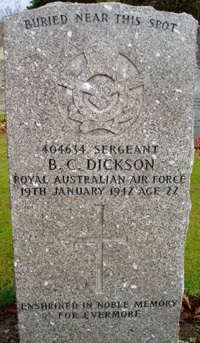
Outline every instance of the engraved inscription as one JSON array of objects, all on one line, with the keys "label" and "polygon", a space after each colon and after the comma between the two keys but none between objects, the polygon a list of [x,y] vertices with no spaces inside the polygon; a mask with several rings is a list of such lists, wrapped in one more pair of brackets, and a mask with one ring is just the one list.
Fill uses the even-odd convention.
[{"label": "engraved inscription", "polygon": [[130,59],[121,53],[111,43],[97,41],[92,43],[79,55],[69,62],[61,73],[60,79],[58,83],[58,97],[60,113],[69,124],[73,122],[79,133],[94,135],[109,135],[107,134],[117,135],[121,133],[133,124],[137,119],[141,109],[143,101],[143,81],[136,67]]}]

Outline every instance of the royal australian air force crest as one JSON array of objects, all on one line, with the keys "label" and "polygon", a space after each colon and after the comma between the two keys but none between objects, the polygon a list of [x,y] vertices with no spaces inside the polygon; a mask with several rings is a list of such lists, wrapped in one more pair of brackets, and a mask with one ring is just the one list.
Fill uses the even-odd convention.
[{"label": "royal australian air force crest", "polygon": [[135,123],[138,117],[142,106],[143,100],[144,85],[139,73],[134,63],[126,56],[118,51],[114,45],[105,41],[95,41],[88,45],[85,50],[68,62],[65,67],[61,72],[58,87],[59,110],[64,119],[78,132],[87,135],[118,135]]}]

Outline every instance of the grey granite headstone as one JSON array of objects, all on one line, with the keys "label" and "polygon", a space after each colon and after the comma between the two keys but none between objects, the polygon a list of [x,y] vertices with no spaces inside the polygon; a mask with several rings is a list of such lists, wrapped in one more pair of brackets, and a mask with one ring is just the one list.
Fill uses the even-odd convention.
[{"label": "grey granite headstone", "polygon": [[0,22],[0,113],[5,113],[5,97],[4,80],[4,60],[3,43],[3,23]]},{"label": "grey granite headstone", "polygon": [[88,5],[56,3],[45,7],[7,17],[5,23],[6,90],[8,130],[8,152],[10,167],[10,194],[12,215],[15,275],[21,343],[82,343],[121,343],[178,343],[178,325],[184,281],[184,250],[190,210],[189,183],[193,159],[193,92],[196,63],[195,58],[196,21],[190,15],[159,12],[149,7],[132,7],[118,3],[105,3]]}]

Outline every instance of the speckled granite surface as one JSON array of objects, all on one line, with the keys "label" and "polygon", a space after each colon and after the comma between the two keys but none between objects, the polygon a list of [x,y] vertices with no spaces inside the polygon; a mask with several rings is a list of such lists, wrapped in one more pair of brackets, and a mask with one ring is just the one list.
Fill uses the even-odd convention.
[{"label": "speckled granite surface", "polygon": [[89,5],[56,3],[34,10],[10,16],[5,19],[6,99],[8,130],[8,152],[10,168],[10,193],[12,216],[15,274],[21,343],[81,343],[129,343],[178,343],[178,324],[184,280],[184,250],[190,210],[189,183],[193,159],[193,95],[195,66],[196,21],[190,15],[158,12],[148,7],[132,7],[116,3],[105,3]]}]

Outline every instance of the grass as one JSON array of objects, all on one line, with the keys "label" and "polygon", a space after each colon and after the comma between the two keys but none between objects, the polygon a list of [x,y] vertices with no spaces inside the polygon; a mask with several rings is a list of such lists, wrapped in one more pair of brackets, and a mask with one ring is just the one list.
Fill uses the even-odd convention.
[{"label": "grass", "polygon": [[[4,135],[0,134],[0,171],[1,169],[0,178],[0,223],[1,221],[0,230],[0,304],[6,304],[11,303],[15,300],[14,293],[14,282],[13,259],[12,242],[11,223],[10,210],[8,184],[8,171],[7,150],[6,137],[4,133]],[[0,115],[0,129],[5,121],[5,116]]]},{"label": "grass", "polygon": [[192,209],[190,215],[190,223],[188,231],[186,246],[185,257],[185,293],[195,296],[200,295],[200,155],[196,156],[193,171],[191,177],[191,183],[190,192],[192,204]]},{"label": "grass", "polygon": [[7,306],[12,305],[14,304],[16,300],[15,293],[15,289],[13,285],[8,284],[1,292],[0,297],[0,309],[3,306]]},{"label": "grass", "polygon": [[[14,283],[13,261],[12,244],[11,223],[8,190],[8,167],[7,154],[6,135],[0,134],[0,171],[1,169],[0,178],[0,216],[1,220],[0,233],[0,305],[8,305],[15,302]],[[193,171],[191,178],[191,190],[192,210],[190,216],[190,222],[187,239],[185,258],[185,293],[195,296],[200,295],[200,156],[196,156]],[[0,116],[0,129],[4,120],[4,116]]]}]

